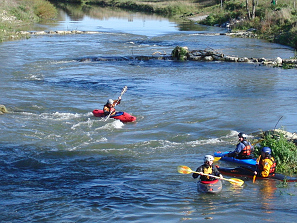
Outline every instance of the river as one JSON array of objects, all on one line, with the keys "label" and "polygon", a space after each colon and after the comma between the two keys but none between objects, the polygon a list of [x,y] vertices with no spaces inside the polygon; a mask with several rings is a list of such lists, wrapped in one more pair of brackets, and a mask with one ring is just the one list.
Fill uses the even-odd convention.
[{"label": "river", "polygon": [[[59,21],[48,24],[38,24],[35,30],[81,30],[99,32],[93,34],[33,36],[29,39],[0,43],[1,92],[0,103],[6,106],[10,113],[0,116],[1,131],[0,140],[0,205],[0,222],[218,222],[292,222],[297,216],[296,186],[294,182],[285,185],[273,180],[257,180],[254,184],[247,178],[242,188],[237,188],[224,180],[222,193],[215,195],[197,193],[196,181],[189,175],[177,173],[177,165],[186,165],[193,169],[202,164],[204,155],[216,152],[234,150],[238,132],[245,132],[251,139],[256,132],[282,127],[289,132],[296,132],[296,69],[288,70],[246,63],[238,63],[155,60],[142,61],[124,58],[138,55],[149,56],[157,52],[170,55],[175,46],[187,46],[190,50],[211,48],[228,55],[273,58],[289,58],[294,56],[294,51],[290,48],[256,39],[244,39],[212,34],[226,31],[222,28],[201,26],[191,22],[177,22],[157,16],[130,12],[115,11],[97,8],[87,14],[76,16],[61,11]],[[124,86],[129,86],[121,102],[116,108],[137,117],[137,123],[125,123],[112,119],[105,121],[92,115],[92,109],[101,109],[108,98],[116,99]],[[97,61],[98,57],[108,57],[106,61]],[[222,161],[218,165],[233,166]]]}]

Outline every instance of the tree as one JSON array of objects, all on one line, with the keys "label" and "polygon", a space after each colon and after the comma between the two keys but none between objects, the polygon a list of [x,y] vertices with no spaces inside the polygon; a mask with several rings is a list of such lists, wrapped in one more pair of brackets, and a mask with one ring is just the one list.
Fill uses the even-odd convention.
[{"label": "tree", "polygon": [[249,21],[250,20],[254,19],[255,18],[256,8],[256,4],[255,0],[252,0],[252,12],[250,11],[249,0],[246,0],[246,8]]}]

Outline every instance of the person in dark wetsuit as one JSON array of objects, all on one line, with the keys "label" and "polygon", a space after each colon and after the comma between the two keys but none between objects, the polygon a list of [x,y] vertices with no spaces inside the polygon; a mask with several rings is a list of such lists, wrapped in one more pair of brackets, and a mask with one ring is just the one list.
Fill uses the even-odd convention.
[{"label": "person in dark wetsuit", "polygon": [[212,181],[216,179],[216,178],[207,175],[210,175],[208,174],[220,177],[222,179],[223,177],[216,167],[217,166],[213,165],[214,157],[211,155],[205,155],[204,162],[204,164],[200,166],[195,171],[200,173],[193,173],[192,176],[194,178],[198,178],[200,175],[200,180],[203,181]]},{"label": "person in dark wetsuit", "polygon": [[247,141],[246,136],[246,134],[240,132],[238,135],[239,139],[239,143],[237,144],[236,149],[232,152],[230,152],[224,156],[230,157],[234,157],[238,159],[248,159],[253,158],[253,156],[252,154],[254,150],[254,148],[251,144],[251,143]]}]

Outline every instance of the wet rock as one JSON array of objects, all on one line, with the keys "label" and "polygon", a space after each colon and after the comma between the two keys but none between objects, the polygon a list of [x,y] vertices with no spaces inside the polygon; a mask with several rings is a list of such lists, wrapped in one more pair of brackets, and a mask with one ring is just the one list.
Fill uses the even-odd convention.
[{"label": "wet rock", "polygon": [[282,63],[282,58],[278,57],[275,59],[275,63],[278,65],[281,65]]},{"label": "wet rock", "polygon": [[0,105],[0,114],[8,113],[8,111],[4,105]]},{"label": "wet rock", "polygon": [[204,59],[206,61],[213,61],[214,60],[212,56],[205,56]]},{"label": "wet rock", "polygon": [[237,62],[238,61],[238,57],[230,56],[225,56],[224,59],[225,57],[225,61],[230,62]]},{"label": "wet rock", "polygon": [[246,62],[246,63],[251,61],[246,57],[242,57],[244,58],[240,58],[239,57],[238,62]]}]

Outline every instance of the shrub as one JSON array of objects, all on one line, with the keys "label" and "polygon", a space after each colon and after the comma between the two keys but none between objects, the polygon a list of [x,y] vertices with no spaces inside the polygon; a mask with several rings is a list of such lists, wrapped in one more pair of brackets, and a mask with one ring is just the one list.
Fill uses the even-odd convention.
[{"label": "shrub", "polygon": [[287,139],[284,135],[280,133],[274,132],[273,134],[269,133],[263,136],[263,140],[261,141],[260,146],[255,147],[255,154],[260,155],[261,153],[261,149],[266,146],[271,148],[272,152],[272,156],[274,157],[277,164],[277,172],[289,174],[291,175],[292,174],[297,173],[297,168],[296,164],[297,160],[297,149],[296,145],[292,142],[287,140]]}]

